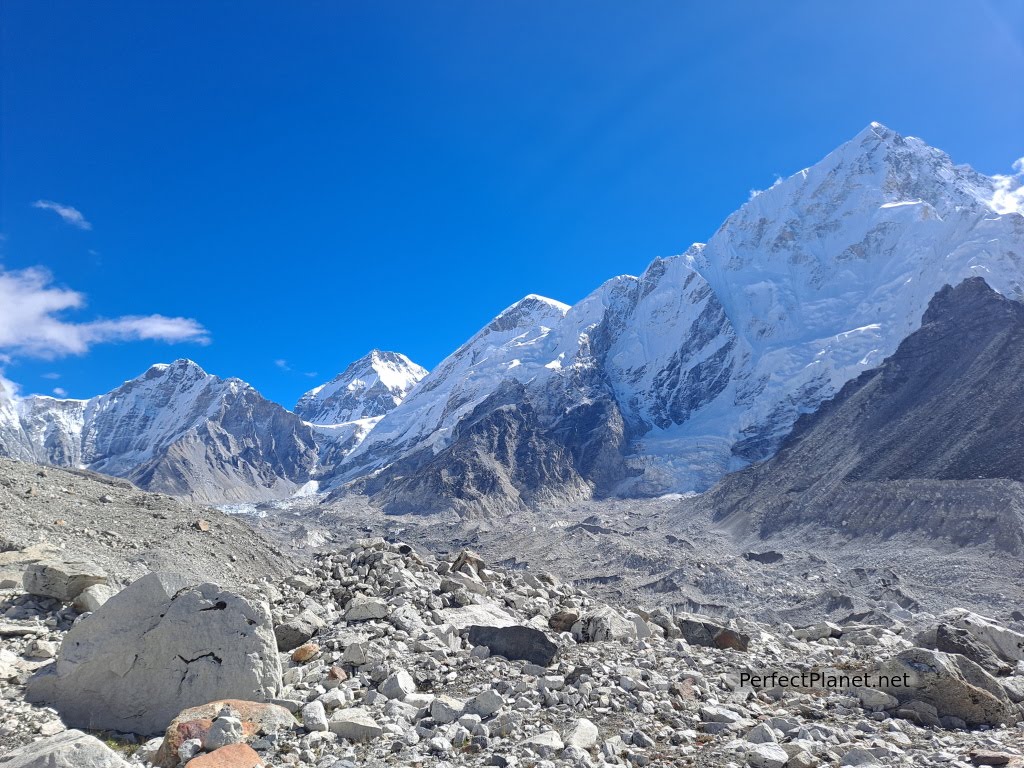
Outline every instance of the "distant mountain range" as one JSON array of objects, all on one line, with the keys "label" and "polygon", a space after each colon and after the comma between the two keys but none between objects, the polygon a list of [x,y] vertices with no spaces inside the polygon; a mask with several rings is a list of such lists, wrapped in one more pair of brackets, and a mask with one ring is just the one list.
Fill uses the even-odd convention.
[{"label": "distant mountain range", "polygon": [[213,501],[286,496],[311,479],[333,494],[364,492],[388,512],[514,512],[538,503],[611,495],[630,496],[706,490],[726,474],[773,456],[801,415],[811,413],[863,372],[879,367],[920,325],[933,295],[975,276],[1008,299],[1024,299],[1024,215],[995,206],[997,183],[920,141],[874,123],[819,162],[751,198],[707,241],[676,257],[654,260],[642,275],[614,277],[574,306],[532,295],[506,309],[429,373],[398,353],[374,351],[301,399],[292,412],[267,400],[242,381],[209,376],[188,360],[156,367],[107,394],[87,401],[0,398],[0,452],[22,459],[89,468],[126,477],[147,488]]}]

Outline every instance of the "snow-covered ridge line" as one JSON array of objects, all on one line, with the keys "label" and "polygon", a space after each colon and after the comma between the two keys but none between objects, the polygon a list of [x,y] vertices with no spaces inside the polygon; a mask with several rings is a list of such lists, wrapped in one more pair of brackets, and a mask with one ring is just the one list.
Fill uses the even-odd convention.
[{"label": "snow-covered ridge line", "polygon": [[[522,483],[562,482],[576,494],[599,488],[621,494],[681,493],[705,490],[725,473],[772,454],[799,414],[813,410],[859,372],[877,365],[918,325],[927,303],[941,287],[981,273],[995,290],[1011,298],[1024,298],[1024,214],[1006,206],[1007,177],[986,177],[922,142],[874,123],[828,156],[754,196],[727,218],[706,244],[696,243],[679,256],[654,259],[642,275],[613,277],[573,307],[532,293],[505,309],[429,373],[401,354],[375,350],[300,398],[293,413],[267,401],[241,380],[210,377],[190,360],[158,365],[107,395],[84,401],[0,398],[0,453],[85,466],[172,488],[220,483],[282,495],[314,476],[335,489],[399,466],[398,478],[434,471],[440,493],[507,494],[519,501],[537,492]],[[514,477],[501,474],[517,461],[523,471]],[[227,468],[245,450],[244,466]],[[231,478],[210,476],[210,465]],[[481,485],[465,488],[451,478]]]}]

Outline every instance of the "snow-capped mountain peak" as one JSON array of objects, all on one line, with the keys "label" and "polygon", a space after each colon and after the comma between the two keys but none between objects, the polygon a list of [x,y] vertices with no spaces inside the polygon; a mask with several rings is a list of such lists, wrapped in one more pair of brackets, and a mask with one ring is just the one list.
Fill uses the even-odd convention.
[{"label": "snow-capped mountain peak", "polygon": [[[655,259],[639,278],[624,276],[608,282],[572,308],[532,295],[506,309],[439,365],[402,404],[382,420],[342,467],[341,479],[351,479],[409,457],[437,456],[456,440],[464,419],[480,420],[482,404],[511,381],[519,384],[543,430],[574,407],[610,396],[632,435],[625,461],[630,464],[633,490],[647,492],[703,490],[728,471],[771,454],[799,414],[813,409],[849,379],[884,359],[916,327],[929,300],[941,287],[981,273],[995,289],[1015,299],[1024,296],[1024,218],[1015,214],[998,215],[991,203],[997,182],[920,141],[874,122],[817,163],[794,174],[744,203],[705,244],[695,244],[680,257]],[[406,459],[400,472],[412,471]]]},{"label": "snow-capped mountain peak", "polygon": [[398,405],[428,372],[403,354],[374,349],[366,355],[350,364],[344,371],[329,381],[307,392],[296,404],[295,413],[308,422],[325,425],[341,424],[367,418],[382,416]]}]

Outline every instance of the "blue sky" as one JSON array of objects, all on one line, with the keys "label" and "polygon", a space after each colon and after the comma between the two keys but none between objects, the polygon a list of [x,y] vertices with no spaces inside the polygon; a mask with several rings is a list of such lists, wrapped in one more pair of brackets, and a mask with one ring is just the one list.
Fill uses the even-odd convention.
[{"label": "blue sky", "polygon": [[190,356],[214,374],[240,376],[285,405],[372,347],[399,350],[430,368],[510,302],[534,292],[572,303],[614,274],[641,272],[650,260],[705,239],[756,189],[812,163],[875,119],[923,139],[987,173],[1005,173],[1024,152],[1024,7],[1019,2],[698,3],[674,2],[349,2],[241,3],[8,1],[2,4],[0,135],[0,344],[4,375],[29,392],[62,391],[81,398],[105,391],[156,362]]}]

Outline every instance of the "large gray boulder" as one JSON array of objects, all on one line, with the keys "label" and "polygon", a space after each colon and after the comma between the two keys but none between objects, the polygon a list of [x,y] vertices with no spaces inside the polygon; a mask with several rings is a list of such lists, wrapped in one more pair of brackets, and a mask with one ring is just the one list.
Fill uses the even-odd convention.
[{"label": "large gray boulder", "polygon": [[68,730],[40,740],[0,757],[0,768],[129,768],[129,764],[97,738],[77,730]]},{"label": "large gray boulder", "polygon": [[84,561],[61,561],[54,559],[45,559],[28,566],[23,575],[23,588],[26,593],[34,595],[54,598],[64,602],[71,602],[90,586],[107,583],[107,574],[95,564]]},{"label": "large gray boulder", "polygon": [[182,709],[220,699],[267,700],[279,694],[281,669],[268,605],[208,584],[196,585],[178,574],[150,573],[117,594],[97,610],[74,625],[64,638],[57,660],[28,681],[27,699],[54,706],[68,725],[90,729],[159,734]]},{"label": "large gray boulder", "polygon": [[910,648],[881,664],[878,669],[881,683],[900,683],[896,684],[881,684],[876,687],[896,697],[900,702],[922,702],[935,708],[939,718],[948,717],[958,718],[971,726],[1013,724],[1020,719],[1019,711],[996,680],[976,664],[963,656],[918,648]]}]

